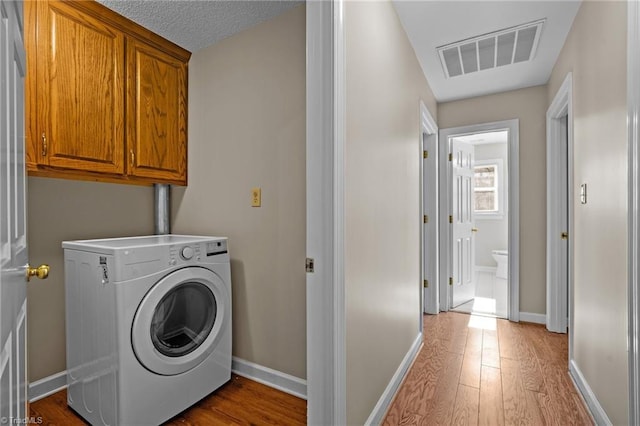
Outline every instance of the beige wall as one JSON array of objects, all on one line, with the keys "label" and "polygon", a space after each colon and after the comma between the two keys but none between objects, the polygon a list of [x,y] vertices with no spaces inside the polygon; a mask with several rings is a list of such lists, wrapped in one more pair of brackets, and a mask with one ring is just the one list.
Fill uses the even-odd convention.
[{"label": "beige wall", "polygon": [[[233,332],[233,355],[301,378],[306,378],[306,299],[305,254],[306,240],[305,101],[305,8],[301,5],[282,15],[193,54],[189,72],[189,184],[187,188],[173,188],[173,233],[228,236],[232,262]],[[262,208],[251,208],[251,187],[262,187]]]},{"label": "beige wall", "polygon": [[419,181],[420,141],[419,100],[424,100],[435,119],[435,101],[391,2],[347,2],[345,6],[346,49],[346,124],[346,243],[345,266],[347,341],[347,422],[351,425],[364,424],[418,333],[420,281],[420,239]]},{"label": "beige wall", "polygon": [[613,424],[626,424],[628,416],[627,363],[627,188],[626,69],[627,6],[625,2],[583,2],[564,47],[555,66],[549,83],[548,98],[551,103],[567,73],[573,72],[574,140],[574,194],[578,194],[580,184],[588,183],[588,203],[583,206],[574,195],[574,240],[575,244],[574,267],[574,359]]},{"label": "beige wall", "polygon": [[519,119],[519,158],[520,176],[519,180],[520,208],[520,312],[545,314],[546,310],[546,177],[546,133],[545,120],[547,105],[547,94],[546,85],[529,88],[439,104],[438,109],[438,122],[440,129],[512,119]]},{"label": "beige wall", "polygon": [[149,187],[29,177],[27,185],[28,197],[28,237],[30,261],[32,265],[47,263],[52,267],[48,280],[32,280],[28,285],[28,378],[31,382],[66,370],[64,265],[61,241],[69,240],[153,234],[153,189]]}]

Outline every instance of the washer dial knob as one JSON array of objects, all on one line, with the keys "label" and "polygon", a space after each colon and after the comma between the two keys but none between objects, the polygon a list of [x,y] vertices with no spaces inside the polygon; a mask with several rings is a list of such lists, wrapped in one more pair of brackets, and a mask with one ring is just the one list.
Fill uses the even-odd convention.
[{"label": "washer dial knob", "polygon": [[193,257],[194,253],[194,252],[193,248],[187,246],[181,249],[181,257],[185,260],[189,260]]}]

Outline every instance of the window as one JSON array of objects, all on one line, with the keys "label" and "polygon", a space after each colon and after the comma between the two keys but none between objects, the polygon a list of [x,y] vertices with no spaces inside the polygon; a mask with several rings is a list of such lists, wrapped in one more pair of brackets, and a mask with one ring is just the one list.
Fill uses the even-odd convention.
[{"label": "window", "polygon": [[478,217],[485,217],[498,218],[504,215],[504,204],[502,166],[502,160],[496,159],[497,160],[476,161],[474,168],[474,214]]}]

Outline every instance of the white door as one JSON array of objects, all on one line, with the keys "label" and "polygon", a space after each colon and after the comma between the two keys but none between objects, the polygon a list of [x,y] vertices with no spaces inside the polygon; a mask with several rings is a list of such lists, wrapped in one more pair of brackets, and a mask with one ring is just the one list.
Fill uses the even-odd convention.
[{"label": "white door", "polygon": [[424,313],[433,314],[439,314],[438,293],[438,232],[437,209],[438,185],[437,174],[437,134],[431,134],[423,133],[423,211],[424,215],[423,220],[423,274],[424,280],[423,284],[424,288]]},{"label": "white door", "polygon": [[473,145],[451,138],[452,164],[452,217],[453,221],[452,228],[452,268],[451,307],[453,308],[473,299],[475,295],[474,264],[473,199],[474,157],[474,150]]},{"label": "white door", "polygon": [[15,424],[26,417],[27,388],[26,382],[26,272],[28,259],[26,233],[25,209],[24,96],[25,57],[22,33],[23,3],[14,1],[0,0],[1,33],[0,38],[0,99],[2,103],[0,110],[0,290],[0,418],[6,423]]}]

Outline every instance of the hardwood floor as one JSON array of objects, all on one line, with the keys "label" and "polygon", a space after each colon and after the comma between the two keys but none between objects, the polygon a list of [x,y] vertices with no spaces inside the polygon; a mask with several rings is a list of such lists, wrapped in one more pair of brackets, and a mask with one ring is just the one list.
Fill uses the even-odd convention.
[{"label": "hardwood floor", "polygon": [[505,320],[450,312],[424,318],[424,345],[399,390],[385,418],[384,425],[486,425],[490,426],[511,425],[594,425],[567,372],[568,344],[566,335],[550,333],[541,325],[509,322]]},{"label": "hardwood floor", "polygon": [[[168,421],[166,425],[178,426],[203,425],[306,425],[306,401],[256,382],[233,374],[231,381],[189,409]],[[30,405],[30,416],[37,418],[41,416],[43,425],[56,425],[73,426],[86,424],[80,417],[67,407],[65,389]]]},{"label": "hardwood floor", "polygon": [[[514,425],[594,425],[575,389],[567,372],[567,336],[547,332],[543,326],[450,312],[424,318],[424,345],[399,390],[387,414],[384,425],[486,425],[491,426]],[[233,374],[231,381],[211,395],[169,421],[166,425],[306,425],[306,401]],[[62,391],[30,405],[31,417],[41,417],[44,425],[85,425],[82,419],[66,407],[66,391]]]}]

